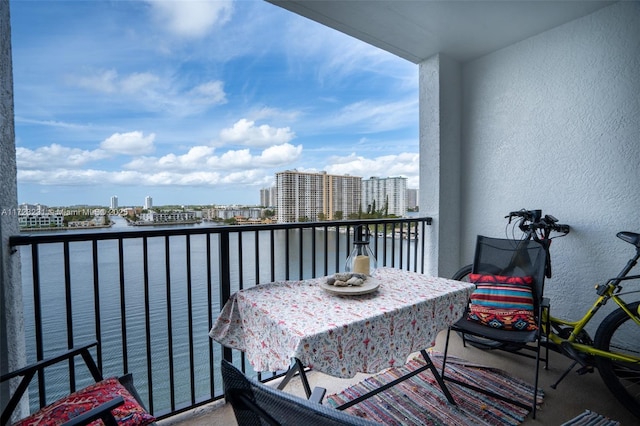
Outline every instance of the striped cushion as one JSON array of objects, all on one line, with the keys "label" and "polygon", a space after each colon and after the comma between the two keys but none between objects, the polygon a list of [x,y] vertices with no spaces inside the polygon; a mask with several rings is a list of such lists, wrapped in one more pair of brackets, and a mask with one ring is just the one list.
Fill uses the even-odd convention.
[{"label": "striped cushion", "polygon": [[519,277],[479,274],[469,274],[470,281],[476,284],[476,288],[471,297],[468,319],[496,328],[508,330],[536,330],[536,326],[533,313],[533,301],[532,290],[533,278],[529,276]]}]

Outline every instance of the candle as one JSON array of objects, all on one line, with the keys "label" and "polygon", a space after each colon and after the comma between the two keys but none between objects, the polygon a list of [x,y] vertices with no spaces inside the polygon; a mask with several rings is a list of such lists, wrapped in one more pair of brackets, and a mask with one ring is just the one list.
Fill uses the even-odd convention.
[{"label": "candle", "polygon": [[363,255],[359,255],[355,257],[353,268],[353,272],[358,273],[369,275],[370,269],[370,260],[368,256]]}]

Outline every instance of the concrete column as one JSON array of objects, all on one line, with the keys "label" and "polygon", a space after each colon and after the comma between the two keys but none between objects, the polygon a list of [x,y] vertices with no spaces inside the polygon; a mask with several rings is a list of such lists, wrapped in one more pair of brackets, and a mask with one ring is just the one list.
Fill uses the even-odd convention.
[{"label": "concrete column", "polygon": [[449,277],[460,267],[460,178],[462,93],[461,64],[439,53],[419,65],[420,141],[420,211],[422,216],[429,216],[433,218],[433,224],[429,227],[426,237],[425,257],[427,274]]},{"label": "concrete column", "polygon": [[[5,373],[25,365],[25,351],[21,280],[19,254],[13,253],[9,243],[9,236],[19,234],[17,211],[17,188],[15,142],[13,89],[9,0],[0,0],[0,183],[0,289],[0,372]],[[9,398],[9,387],[4,383],[0,390],[0,400],[6,402]],[[27,403],[16,410],[16,417],[26,413]]]}]

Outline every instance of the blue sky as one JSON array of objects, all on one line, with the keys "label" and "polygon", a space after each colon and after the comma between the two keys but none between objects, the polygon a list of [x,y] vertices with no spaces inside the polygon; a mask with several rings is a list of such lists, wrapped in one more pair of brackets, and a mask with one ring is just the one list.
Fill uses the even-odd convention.
[{"label": "blue sky", "polygon": [[369,177],[405,176],[409,187],[418,188],[418,68],[414,64],[261,0],[223,1],[55,1],[11,0],[11,15],[19,202],[62,206],[79,204],[108,205],[111,195],[118,195],[120,205],[143,205],[145,195],[153,196],[154,205],[179,204],[259,204],[259,188],[272,186],[277,171],[296,169]]}]

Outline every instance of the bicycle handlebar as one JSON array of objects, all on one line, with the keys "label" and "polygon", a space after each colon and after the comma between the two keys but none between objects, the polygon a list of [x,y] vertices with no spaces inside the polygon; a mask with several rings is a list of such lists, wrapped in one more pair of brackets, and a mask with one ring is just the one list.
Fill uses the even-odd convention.
[{"label": "bicycle handlebar", "polygon": [[562,233],[566,235],[570,232],[570,226],[566,224],[558,224],[558,219],[551,215],[546,215],[542,217],[542,210],[528,210],[522,209],[522,210],[510,212],[505,218],[508,218],[510,224],[514,217],[518,217],[522,219],[521,223],[518,225],[523,232],[539,230],[538,229]]}]

